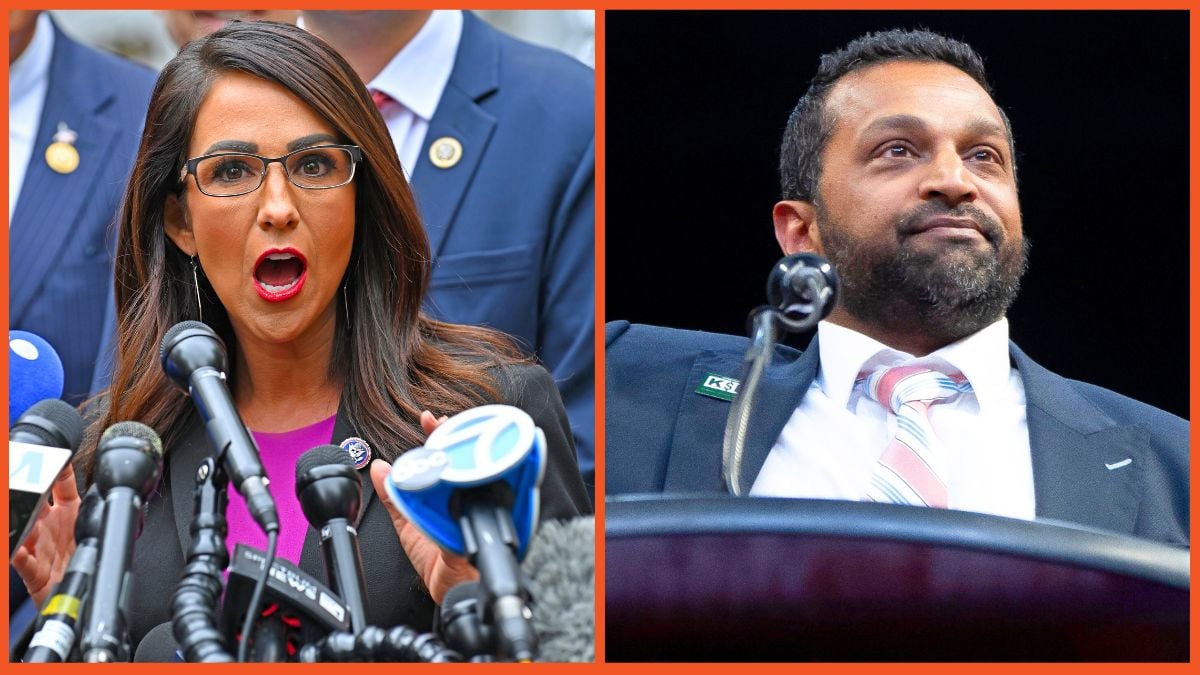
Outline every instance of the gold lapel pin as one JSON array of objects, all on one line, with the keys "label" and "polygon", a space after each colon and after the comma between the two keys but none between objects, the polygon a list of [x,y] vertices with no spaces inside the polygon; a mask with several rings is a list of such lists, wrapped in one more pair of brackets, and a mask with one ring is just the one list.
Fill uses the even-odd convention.
[{"label": "gold lapel pin", "polygon": [[443,169],[447,169],[456,165],[462,157],[463,151],[462,145],[456,138],[445,136],[435,140],[431,145],[429,153],[430,161],[437,167]]},{"label": "gold lapel pin", "polygon": [[53,171],[62,174],[69,174],[75,171],[78,167],[80,159],[79,154],[74,144],[77,139],[77,133],[69,128],[65,122],[59,122],[57,130],[53,137],[53,141],[48,147],[45,153],[45,158],[48,165]]}]

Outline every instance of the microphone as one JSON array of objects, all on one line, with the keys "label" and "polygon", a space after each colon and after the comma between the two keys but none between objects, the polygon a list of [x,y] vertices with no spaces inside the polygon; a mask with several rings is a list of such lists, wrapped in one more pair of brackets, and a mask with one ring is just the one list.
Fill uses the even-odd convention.
[{"label": "microphone", "polygon": [[594,613],[595,571],[595,523],[593,517],[580,517],[563,521],[553,520],[542,523],[523,563],[523,569],[530,578],[530,589],[535,602],[533,617],[534,628],[539,638],[539,661],[586,662],[595,661],[595,624]]},{"label": "microphone", "polygon": [[10,545],[10,557],[27,537],[48,499],[54,482],[80,445],[83,432],[82,418],[75,408],[55,397],[35,404],[22,414],[10,430],[9,493]]},{"label": "microphone", "polygon": [[266,637],[264,643],[254,645],[254,660],[261,661],[266,655],[261,650],[279,645],[278,625],[264,627],[264,624],[280,623],[286,627],[285,642],[298,650],[302,645],[314,643],[334,632],[350,631],[349,612],[336,592],[311,576],[289,561],[277,558],[271,560],[263,597],[264,611],[255,614],[254,626],[244,627],[241,622],[250,604],[250,597],[267,559],[263,551],[239,543],[234,548],[224,595],[223,622],[231,644],[239,640],[238,632],[247,629],[250,634],[241,634],[240,641],[256,642],[259,637]]},{"label": "microphone", "polygon": [[160,352],[163,369],[170,380],[190,394],[205,423],[205,429],[212,446],[222,460],[235,487],[243,497],[251,515],[264,532],[279,531],[279,520],[274,501],[267,487],[269,482],[262,464],[257,447],[238,414],[225,382],[227,365],[225,345],[209,326],[195,321],[185,321],[175,325],[167,331],[161,343]]},{"label": "microphone", "polygon": [[813,328],[833,310],[839,293],[840,280],[833,266],[822,257],[812,253],[797,253],[785,257],[775,264],[768,276],[767,295],[769,305],[755,309],[750,316],[751,342],[744,356],[743,373],[727,417],[722,447],[722,477],[729,492],[736,496],[743,496],[748,489],[742,471],[745,443],[763,372],[769,364],[777,341],[779,327],[790,332],[804,332]]},{"label": "microphone", "polygon": [[157,486],[162,470],[162,444],[156,433],[146,425],[136,422],[120,422],[107,429],[101,438],[96,456],[95,482],[103,499],[103,532],[94,586],[86,610],[81,646],[84,660],[88,662],[128,661],[127,625],[125,618],[127,595],[131,590],[127,578],[132,558],[134,540],[141,524],[143,504]]},{"label": "microphone", "polygon": [[831,312],[836,303],[840,288],[840,280],[833,266],[821,256],[811,253],[796,253],[783,258],[774,266],[768,276],[767,289],[768,304],[779,313],[778,317],[785,328],[793,332],[802,332],[810,329]]},{"label": "microphone", "polygon": [[389,496],[407,518],[446,551],[467,557],[480,573],[485,623],[496,628],[500,657],[520,661],[533,660],[538,643],[525,606],[529,594],[517,562],[524,557],[536,522],[539,503],[538,490],[546,469],[546,438],[526,412],[508,405],[485,405],[459,413],[436,428],[424,446],[410,450],[398,458],[384,483]]},{"label": "microphone", "polygon": [[449,647],[474,662],[490,660],[490,655],[496,651],[494,631],[483,623],[481,599],[482,593],[479,581],[468,581],[457,584],[446,593],[436,615],[435,622],[435,633],[443,638]]},{"label": "microphone", "polygon": [[38,335],[21,330],[10,330],[9,379],[9,397],[10,425],[31,406],[40,400],[61,398],[64,385],[64,369],[60,358],[52,346]]},{"label": "microphone", "polygon": [[154,662],[158,663],[175,662],[183,662],[182,654],[179,643],[174,640],[172,622],[166,622],[158,625],[146,633],[135,651],[134,662]]},{"label": "microphone", "polygon": [[[589,662],[595,660],[594,599],[595,539],[594,518],[585,517],[562,521],[549,521],[541,524],[521,569],[530,577],[530,590],[534,600],[533,623],[539,645],[538,660],[552,662]],[[479,583],[472,581],[456,585],[445,596],[437,619],[437,632],[451,648],[474,661],[486,660],[486,656],[496,651],[494,631],[482,623],[481,591]]]},{"label": "microphone", "polygon": [[357,634],[367,627],[363,569],[354,525],[361,510],[362,492],[361,480],[346,452],[334,444],[312,448],[299,458],[296,470],[295,492],[307,520],[319,532],[327,579],[349,610],[351,631]]},{"label": "microphone", "polygon": [[51,663],[66,662],[75,643],[78,614],[88,592],[95,572],[103,523],[103,511],[99,488],[94,484],[85,494],[75,524],[74,533],[76,548],[69,561],[63,577],[42,609],[39,624],[23,659],[27,663]]}]

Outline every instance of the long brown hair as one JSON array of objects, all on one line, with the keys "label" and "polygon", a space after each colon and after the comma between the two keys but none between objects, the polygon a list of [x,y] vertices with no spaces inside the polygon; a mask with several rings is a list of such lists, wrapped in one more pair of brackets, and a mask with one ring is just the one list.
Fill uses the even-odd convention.
[{"label": "long brown hair", "polygon": [[[180,193],[180,176],[199,107],[213,82],[224,73],[239,71],[282,85],[327,120],[348,143],[360,146],[364,157],[357,174],[355,242],[346,274],[349,320],[340,296],[329,376],[343,383],[340,410],[381,456],[390,460],[425,440],[418,421],[422,409],[450,415],[495,397],[497,382],[490,368],[522,358],[506,337],[492,330],[438,322],[420,311],[430,274],[430,249],[425,231],[388,131],[367,90],[349,64],[327,44],[303,30],[287,24],[236,21],[206,37],[187,44],[163,70],[154,89],[137,158],[118,220],[116,269],[117,343],[114,371],[103,409],[91,426],[79,464],[89,472],[99,431],[119,420],[139,420],[157,430],[168,450],[178,440],[194,405],[164,376],[159,361],[159,341],[172,324],[199,316],[190,260],[164,233],[164,208],[169,195]],[[226,342],[231,370],[237,345],[226,313],[207,279],[199,277],[204,319]]]}]

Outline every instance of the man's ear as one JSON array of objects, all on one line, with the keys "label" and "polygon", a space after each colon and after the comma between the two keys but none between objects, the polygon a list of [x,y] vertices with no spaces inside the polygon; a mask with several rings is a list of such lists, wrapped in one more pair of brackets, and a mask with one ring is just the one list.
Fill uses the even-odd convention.
[{"label": "man's ear", "polygon": [[179,249],[189,256],[196,256],[196,246],[193,232],[187,220],[184,210],[176,195],[172,194],[167,197],[164,208],[164,228],[167,235]]},{"label": "man's ear", "polygon": [[822,253],[819,230],[816,223],[816,208],[810,201],[786,200],[777,203],[772,210],[776,237],[785,255],[801,252],[811,252]]}]

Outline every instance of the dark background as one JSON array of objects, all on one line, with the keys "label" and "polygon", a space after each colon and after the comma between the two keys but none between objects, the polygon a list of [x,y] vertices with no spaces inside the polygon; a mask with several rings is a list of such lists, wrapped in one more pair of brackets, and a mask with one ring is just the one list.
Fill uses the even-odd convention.
[{"label": "dark background", "polygon": [[1033,249],[1021,293],[1009,314],[1012,338],[1033,358],[1058,373],[1104,386],[1186,417],[1189,413],[1189,236],[1188,21],[1187,12],[611,12],[606,12],[606,318],[745,335],[747,311],[763,302],[767,270],[782,255],[774,238],[770,209],[778,199],[778,145],[788,114],[817,68],[819,56],[870,30],[921,26],[970,43],[984,58],[997,103],[1007,111],[1014,128],[1024,227]]}]

